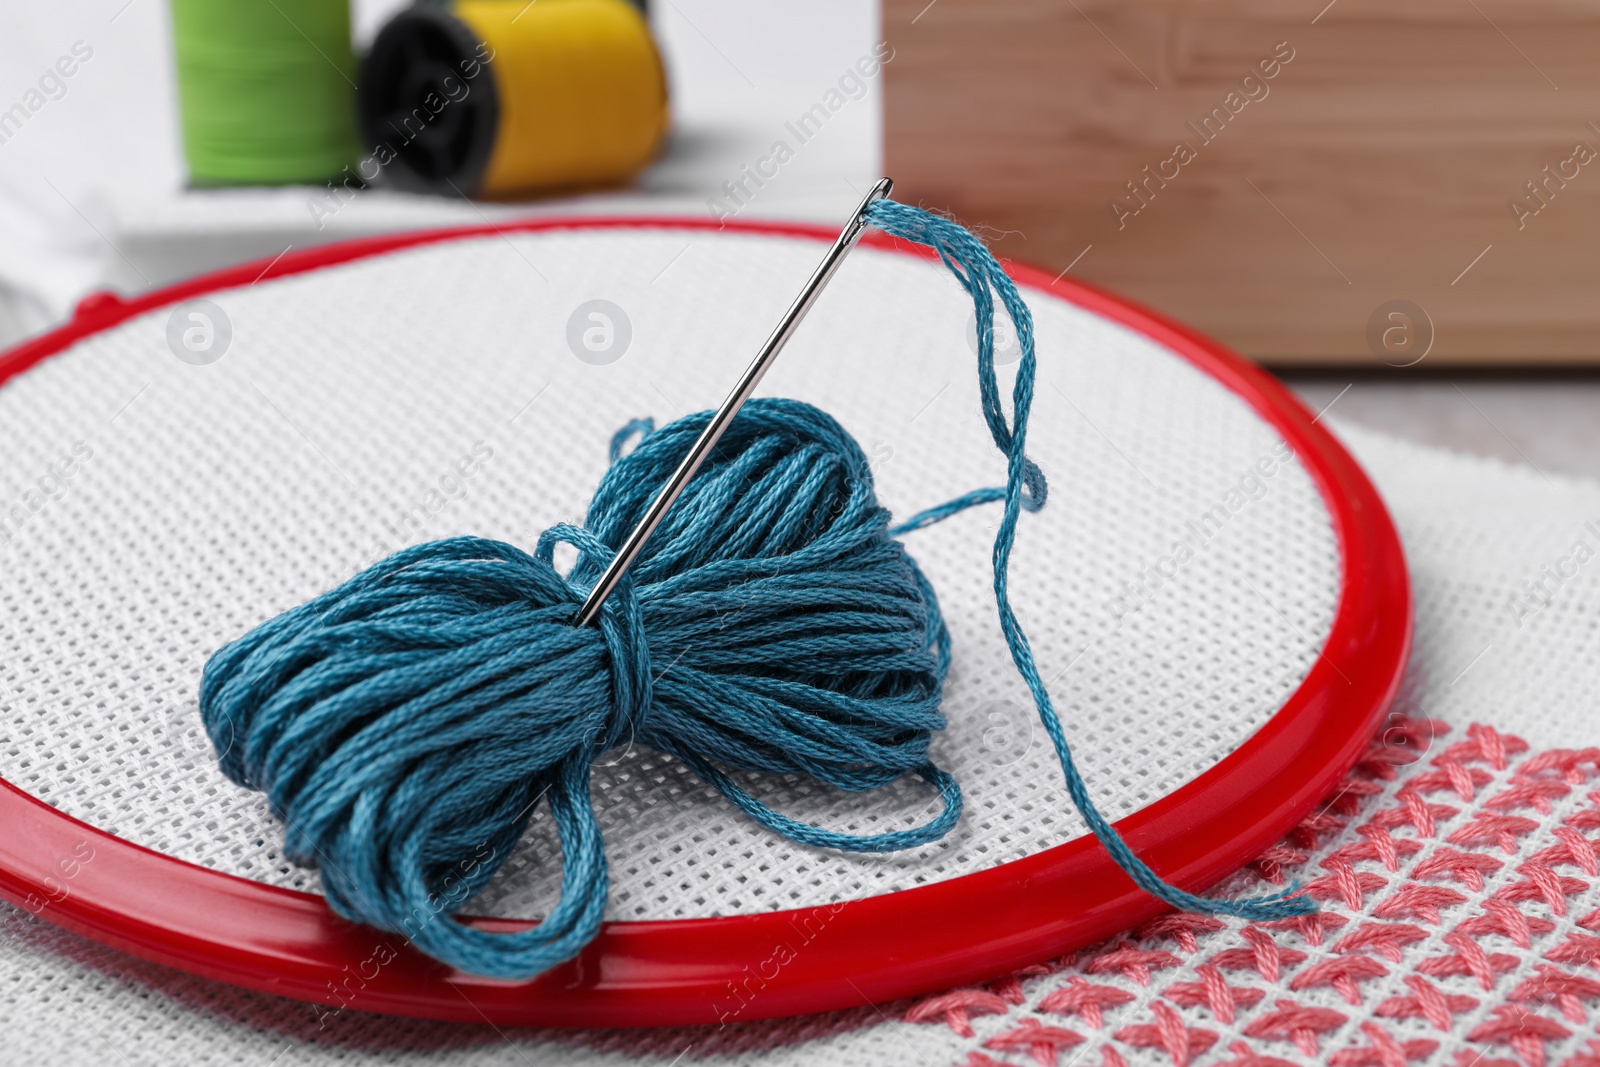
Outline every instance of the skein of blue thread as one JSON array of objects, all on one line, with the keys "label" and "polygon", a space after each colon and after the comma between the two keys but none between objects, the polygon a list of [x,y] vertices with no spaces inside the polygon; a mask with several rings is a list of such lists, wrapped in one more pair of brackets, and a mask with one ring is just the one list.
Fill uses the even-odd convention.
[{"label": "skein of blue thread", "polygon": [[[1005,489],[979,489],[889,528],[858,444],[826,414],[795,400],[750,402],[603,609],[597,629],[570,626],[578,605],[648,501],[710,416],[700,412],[653,432],[649,422],[630,423],[611,440],[613,465],[597,489],[584,529],[563,524],[543,534],[532,556],[504,543],[461,537],[408,548],[221,649],[207,665],[201,691],[201,714],[230,778],[265,792],[285,826],[288,857],[321,867],[325,894],[339,913],[408,935],[421,950],[476,974],[525,979],[573,956],[597,934],[608,891],[603,847],[588,795],[589,762],[626,736],[675,756],[762,826],[811,846],[869,851],[909,848],[944,836],[960,816],[958,786],[926,758],[951,649],[933,589],[894,537],[987,502],[1005,504],[993,552],[994,590],[1006,641],[1059,757],[1070,797],[1113,859],[1145,892],[1182,909],[1268,919],[1312,911],[1297,889],[1243,901],[1214,901],[1169,886],[1135,855],[1093,804],[1009,600],[1009,561],[1021,512],[1044,505],[1048,485],[1024,451],[1035,369],[1031,316],[1014,286],[980,241],[954,223],[892,201],[876,202],[868,218],[883,230],[932,247],[973,299],[978,326],[980,395],[986,423],[1008,466]],[[762,805],[721,768],[809,775],[832,786],[864,792],[913,772],[938,789],[942,812],[915,829],[853,836],[800,823]],[[561,898],[540,926],[515,934],[488,934],[448,917],[493,877],[541,800],[549,803],[565,858]],[[993,294],[1013,317],[1022,353],[1007,423],[993,359]],[[556,541],[579,548],[578,564],[564,577],[551,563]]]},{"label": "skein of blue thread", "polygon": [[[572,617],[612,553],[710,416],[701,412],[649,433],[648,424],[630,424],[611,444],[616,461],[598,486],[584,528],[560,525],[542,535],[532,555],[494,540],[455,538],[404,549],[329,592],[262,625],[213,655],[201,683],[201,715],[231,779],[265,792],[286,829],[285,852],[292,861],[320,867],[327,901],[340,914],[407,935],[421,950],[468,971],[503,978],[527,978],[572,957],[597,934],[607,894],[606,859],[588,793],[589,764],[625,738],[673,755],[759,824],[809,846],[864,851],[899,850],[936,840],[954,826],[962,809],[959,787],[927,758],[950,656],[949,639],[932,590],[889,527],[860,447],[830,416],[796,400],[751,400],[605,605],[597,627],[576,628]],[[765,807],[729,771],[804,775],[839,789],[867,791],[913,773],[935,788],[942,810],[919,828],[857,835],[811,826]],[[494,876],[541,801],[549,804],[563,852],[562,896],[540,925],[511,935],[475,929],[448,917]],[[579,548],[578,563],[564,576],[551,565],[558,540]]]}]

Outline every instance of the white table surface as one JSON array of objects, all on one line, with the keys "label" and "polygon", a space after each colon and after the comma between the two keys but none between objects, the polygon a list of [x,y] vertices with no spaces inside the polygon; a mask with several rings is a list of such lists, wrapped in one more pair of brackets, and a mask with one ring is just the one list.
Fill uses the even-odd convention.
[{"label": "white table surface", "polygon": [[1403,438],[1530,467],[1544,476],[1577,475],[1600,481],[1600,374],[1564,373],[1451,374],[1420,368],[1358,376],[1331,371],[1287,373],[1283,377],[1311,408]]}]

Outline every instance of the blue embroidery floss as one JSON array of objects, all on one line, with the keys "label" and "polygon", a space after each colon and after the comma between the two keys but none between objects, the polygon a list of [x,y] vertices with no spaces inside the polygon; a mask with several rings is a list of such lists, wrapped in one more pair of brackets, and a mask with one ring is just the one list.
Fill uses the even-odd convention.
[{"label": "blue embroidery floss", "polygon": [[[1005,488],[978,489],[891,527],[859,444],[827,413],[792,399],[749,400],[603,605],[596,626],[574,627],[573,618],[621,543],[712,416],[704,411],[659,428],[642,419],[621,429],[582,528],[561,523],[541,535],[532,554],[498,541],[463,536],[407,548],[221,648],[207,664],[199,692],[202,719],[230,779],[265,793],[285,828],[285,852],[294,862],[319,868],[327,901],[339,914],[408,936],[420,950],[471,973],[526,979],[575,956],[598,932],[607,899],[606,859],[588,788],[591,761],[626,738],[676,757],[759,825],[811,847],[874,852],[909,848],[942,838],[961,817],[960,787],[927,756],[952,649],[934,591],[897,537],[976,505],[1004,505],[993,556],[995,594],[1006,641],[1059,757],[1070,797],[1109,853],[1141,888],[1175,907],[1262,919],[1310,912],[1298,889],[1244,901],[1209,900],[1169,886],[1135,856],[1093,805],[1008,598],[1009,560],[1021,512],[1044,506],[1048,483],[1024,452],[1035,370],[1031,317],[1015,287],[979,240],[955,223],[893,201],[875,201],[866,216],[879,229],[933,248],[972,298],[978,325],[980,394],[986,423],[1008,466]],[[939,796],[941,812],[920,827],[868,835],[843,834],[793,820],[765,806],[738,785],[728,771],[806,775],[843,790],[867,792],[914,773]],[[561,897],[541,924],[513,934],[472,929],[450,916],[492,879],[541,802],[548,804],[564,855]],[[995,295],[1015,323],[1022,353],[1006,419],[993,357]],[[563,576],[551,558],[560,541],[578,549],[577,563]]]}]

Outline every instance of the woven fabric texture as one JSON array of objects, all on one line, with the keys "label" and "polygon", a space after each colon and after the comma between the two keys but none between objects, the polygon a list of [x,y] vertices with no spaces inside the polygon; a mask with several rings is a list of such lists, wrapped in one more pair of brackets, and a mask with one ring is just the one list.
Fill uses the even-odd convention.
[{"label": "woven fabric texture", "polygon": [[[316,873],[285,862],[266,802],[220,776],[198,721],[195,692],[204,659],[223,642],[405,544],[466,532],[528,545],[554,521],[580,521],[616,427],[645,414],[662,421],[717,403],[816,263],[823,246],[795,238],[642,229],[499,236],[443,243],[212,294],[233,332],[230,351],[203,367],[174,358],[165,308],[88,339],[0,388],[0,508],[29,497],[61,453],[88,452],[1,547],[0,775],[85,821],[166,853],[267,883],[316,890]],[[1190,780],[1239,746],[1302,681],[1330,627],[1340,568],[1326,511],[1307,473],[1244,402],[1156,343],[1056,299],[1030,292],[1041,363],[1029,452],[1054,481],[1050,506],[1022,519],[1012,591],[1090,787],[1108,818],[1121,817]],[[932,752],[966,789],[966,817],[945,841],[899,854],[849,855],[806,850],[754,826],[674,760],[629,746],[597,762],[592,789],[612,869],[609,919],[733,914],[821,904],[953,877],[1037,852],[1085,833],[997,628],[989,565],[996,509],[975,509],[907,540],[939,594],[957,649],[944,704],[950,723]],[[968,326],[972,304],[940,265],[865,247],[853,254],[763,386],[763,393],[801,398],[834,414],[867,449],[884,503],[901,517],[1005,477],[981,419]],[[745,777],[744,784],[778,811],[852,833],[876,832],[925,822],[935,798],[914,779],[863,797],[792,779]],[[553,834],[544,814],[472,911],[535,917],[554,896],[560,869]],[[609,301],[613,342],[627,322],[628,346],[596,355],[582,342],[591,300]],[[1194,546],[1188,564],[1163,563],[1179,539]]]},{"label": "woven fabric texture", "polygon": [[[1600,772],[1594,697],[1600,568],[1560,562],[1595,546],[1600,486],[1459,457],[1340,427],[1391,505],[1407,547],[1417,598],[1416,654],[1400,702],[1357,769],[1296,831],[1237,878],[1236,889],[1299,875],[1323,905],[1321,916],[1270,926],[1171,914],[1115,940],[983,986],[812,1018],[728,1027],[639,1033],[504,1031],[336,1012],[216,985],[120,955],[6,908],[0,952],[0,1011],[9,1050],[30,1062],[158,1064],[826,1064],[846,1067],[906,1063],[956,1067],[1175,1064],[1275,1067],[1286,1064],[1594,1067],[1600,1002]],[[1528,615],[1528,588],[1548,565],[1563,583],[1546,578],[1542,608]]]}]

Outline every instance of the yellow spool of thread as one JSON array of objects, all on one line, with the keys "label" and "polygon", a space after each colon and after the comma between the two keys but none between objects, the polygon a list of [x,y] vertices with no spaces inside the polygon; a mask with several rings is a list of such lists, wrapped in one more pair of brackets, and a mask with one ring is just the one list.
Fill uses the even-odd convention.
[{"label": "yellow spool of thread", "polygon": [[362,131],[370,152],[358,168],[364,181],[384,172],[402,186],[492,198],[508,198],[557,188],[620,183],[651,161],[668,126],[667,94],[661,59],[641,11],[625,0],[457,0],[448,4],[421,4],[400,14],[381,31],[362,67],[360,90]]}]

